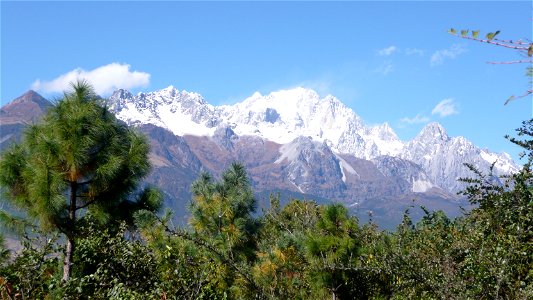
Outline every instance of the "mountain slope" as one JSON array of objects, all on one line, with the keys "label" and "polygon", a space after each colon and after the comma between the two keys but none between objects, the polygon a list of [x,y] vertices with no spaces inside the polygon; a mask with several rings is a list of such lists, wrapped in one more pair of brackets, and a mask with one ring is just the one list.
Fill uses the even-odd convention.
[{"label": "mountain slope", "polygon": [[474,163],[483,171],[487,171],[492,163],[496,162],[494,171],[498,175],[516,172],[518,168],[509,155],[494,153],[477,147],[463,137],[449,137],[439,123],[429,123],[413,141],[401,142],[387,123],[377,126],[368,126],[349,108],[332,95],[322,98],[314,91],[302,88],[277,91],[265,96],[257,93],[237,104],[216,107],[207,103],[199,94],[179,91],[171,87],[147,94],[141,93],[135,96],[124,90],[117,91],[109,99],[110,107],[116,112],[118,117],[131,124],[153,124],[165,128],[178,135],[213,136],[218,127],[227,127],[240,136],[255,136],[280,144],[287,144],[299,137],[307,137],[314,141],[324,143],[334,153],[350,155],[363,159],[371,160],[381,156],[390,156],[405,159],[418,164],[427,175],[432,184],[454,194],[465,186],[456,180],[460,177],[467,177],[471,175],[464,163]]},{"label": "mountain slope", "polygon": [[[316,92],[300,88],[276,92],[263,96],[257,93],[241,102],[230,106],[212,106],[199,95],[170,87],[159,91],[134,95],[125,90],[117,90],[107,101],[108,107],[122,120],[137,127],[149,138],[151,146],[150,158],[153,169],[146,182],[160,187],[165,195],[165,206],[173,209],[179,222],[186,222],[186,207],[191,198],[189,187],[201,172],[207,171],[217,176],[234,161],[242,162],[248,171],[250,179],[262,205],[268,205],[268,194],[272,192],[321,202],[336,201],[344,203],[363,220],[371,213],[372,218],[386,228],[391,228],[401,220],[403,211],[415,203],[424,205],[430,209],[442,209],[452,216],[460,214],[460,205],[468,205],[455,194],[463,186],[454,179],[471,175],[462,163],[471,163],[486,169],[496,160],[495,169],[502,174],[515,171],[517,167],[508,155],[493,153],[477,147],[462,137],[449,137],[438,123],[428,124],[414,140],[401,142],[388,124],[368,126],[351,110],[331,95],[321,99]],[[38,119],[51,104],[35,93],[31,91],[2,108],[0,112],[0,132],[4,141],[12,142],[22,131],[25,125]]]},{"label": "mountain slope", "polygon": [[15,141],[19,141],[24,127],[35,122],[37,122],[47,109],[53,105],[47,100],[34,91],[30,90],[1,108],[0,109],[0,151],[4,150],[8,146]]},{"label": "mountain slope", "polygon": [[401,152],[403,145],[391,128],[386,124],[376,127],[366,127],[356,114],[334,97],[330,96],[320,99],[317,93],[311,90],[300,88],[276,92],[263,96],[257,93],[241,102],[231,106],[214,107],[206,102],[201,95],[184,91],[180,92],[171,86],[159,91],[134,95],[124,90],[118,90],[109,99],[109,105],[119,118],[131,124],[153,124],[167,129],[178,135],[202,135],[209,136],[213,134],[217,126],[229,125],[238,135],[255,135],[280,144],[287,143],[300,136],[308,136],[318,141],[324,141],[336,152],[352,154],[358,157],[367,159],[382,155],[396,155]]},{"label": "mountain slope", "polygon": [[428,123],[415,138],[407,143],[400,157],[410,160],[420,165],[426,172],[431,180],[448,191],[457,192],[464,188],[464,184],[457,179],[462,178],[467,178],[473,175],[471,171],[463,165],[466,163],[472,164],[482,171],[487,172],[493,163],[495,163],[494,168],[496,175],[510,174],[518,171],[518,167],[514,163],[509,155],[505,153],[498,154],[477,147],[472,143],[463,137],[449,137],[443,127],[437,123]]}]

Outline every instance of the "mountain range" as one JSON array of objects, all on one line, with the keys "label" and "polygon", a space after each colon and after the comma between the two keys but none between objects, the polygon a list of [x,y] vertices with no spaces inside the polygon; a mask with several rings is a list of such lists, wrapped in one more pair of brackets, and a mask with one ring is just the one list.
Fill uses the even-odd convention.
[{"label": "mountain range", "polygon": [[[208,171],[217,177],[232,161],[242,162],[246,167],[260,206],[267,207],[269,193],[279,193],[283,202],[292,197],[316,200],[321,203],[342,202],[363,220],[371,218],[385,228],[391,228],[401,220],[404,210],[412,206],[422,205],[429,209],[442,209],[452,216],[459,215],[462,208],[469,204],[457,194],[466,185],[456,179],[474,175],[464,164],[469,163],[486,172],[494,164],[494,174],[501,175],[518,171],[519,167],[507,153],[494,153],[478,147],[463,137],[450,137],[439,123],[428,123],[412,141],[401,141],[387,123],[375,126],[366,125],[356,113],[333,96],[320,97],[315,91],[303,88],[276,91],[264,96],[257,93],[234,105],[212,106],[199,93],[180,91],[171,86],[162,90],[134,95],[126,90],[117,90],[105,101],[110,110],[121,120],[145,133],[150,140],[151,148],[150,159],[154,168],[146,182],[159,186],[165,195],[165,205],[175,211],[177,221],[184,222],[187,204],[191,199],[189,187],[201,172]],[[37,121],[51,104],[35,92],[30,91],[0,109],[0,150],[19,138],[25,124]],[[415,219],[421,210],[411,209]]]}]

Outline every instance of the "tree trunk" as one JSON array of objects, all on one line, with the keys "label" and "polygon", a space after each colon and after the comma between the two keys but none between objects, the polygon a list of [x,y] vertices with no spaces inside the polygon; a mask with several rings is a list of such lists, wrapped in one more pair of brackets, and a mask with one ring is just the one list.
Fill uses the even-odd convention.
[{"label": "tree trunk", "polygon": [[76,218],[76,202],[77,186],[77,182],[70,182],[70,192],[69,219],[68,229],[66,250],[64,260],[63,272],[63,276],[62,281],[66,282],[70,279],[71,273],[72,260],[74,251],[74,234]]},{"label": "tree trunk", "polygon": [[336,288],[334,287],[331,288],[332,296],[332,300],[337,300],[337,292],[339,288],[341,285],[337,286]]},{"label": "tree trunk", "polygon": [[73,254],[74,246],[74,240],[69,237],[67,237],[67,244],[65,256],[64,258],[63,275],[62,281],[66,282],[70,279],[71,273],[71,267]]}]

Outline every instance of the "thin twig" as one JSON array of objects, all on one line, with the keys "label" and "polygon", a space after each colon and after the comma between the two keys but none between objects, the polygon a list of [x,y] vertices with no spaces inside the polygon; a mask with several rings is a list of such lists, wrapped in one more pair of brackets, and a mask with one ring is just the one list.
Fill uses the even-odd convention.
[{"label": "thin twig", "polygon": [[527,63],[533,63],[533,60],[529,59],[531,60],[521,60],[511,61],[495,62],[488,62],[486,63],[493,64],[510,64]]},{"label": "thin twig", "polygon": [[522,50],[526,51],[530,48],[529,47],[521,46],[517,46],[513,44],[503,43],[505,42],[499,42],[494,40],[482,39],[475,38],[467,36],[457,35],[460,37],[466,39],[468,39],[484,43],[487,43],[503,47],[518,50]]}]

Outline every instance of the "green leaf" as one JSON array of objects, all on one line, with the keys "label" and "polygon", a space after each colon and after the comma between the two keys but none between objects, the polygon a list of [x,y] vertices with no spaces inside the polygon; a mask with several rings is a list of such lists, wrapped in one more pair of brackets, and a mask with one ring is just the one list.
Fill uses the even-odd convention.
[{"label": "green leaf", "polygon": [[472,37],[475,39],[477,39],[479,35],[479,32],[481,31],[477,30],[476,31],[472,31]]},{"label": "green leaf", "polygon": [[462,37],[466,37],[467,33],[468,35],[469,30],[461,30],[461,35]]}]

